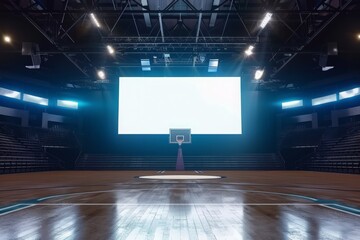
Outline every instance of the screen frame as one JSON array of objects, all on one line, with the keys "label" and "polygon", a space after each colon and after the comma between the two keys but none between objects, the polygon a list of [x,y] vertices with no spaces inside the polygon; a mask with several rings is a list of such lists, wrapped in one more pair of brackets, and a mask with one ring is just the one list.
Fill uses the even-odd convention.
[{"label": "screen frame", "polygon": [[121,79],[124,78],[222,78],[220,77],[227,78],[239,78],[240,106],[240,132],[242,133],[192,133],[193,136],[241,136],[244,134],[244,130],[243,125],[244,127],[243,116],[243,88],[242,84],[243,78],[241,75],[233,76],[205,76],[201,75],[203,76],[120,76],[118,77],[117,98],[117,128],[116,126],[117,131],[116,135],[119,136],[169,136],[169,133],[120,133],[120,87]]}]

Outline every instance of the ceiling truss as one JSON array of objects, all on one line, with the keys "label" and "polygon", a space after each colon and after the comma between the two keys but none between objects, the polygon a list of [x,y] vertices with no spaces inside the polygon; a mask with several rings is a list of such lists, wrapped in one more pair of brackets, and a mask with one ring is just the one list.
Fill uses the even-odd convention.
[{"label": "ceiling truss", "polygon": [[[92,82],[97,68],[102,67],[97,59],[99,54],[106,54],[106,46],[110,45],[115,49],[116,55],[114,62],[122,62],[122,67],[133,67],[135,62],[129,60],[138,59],[137,64],[140,68],[140,59],[156,57],[155,66],[163,64],[162,57],[163,53],[170,53],[172,62],[165,65],[205,66],[207,62],[194,62],[195,57],[200,54],[222,59],[244,59],[243,52],[250,45],[256,46],[255,53],[261,54],[261,59],[251,62],[258,65],[268,66],[272,69],[271,78],[275,78],[280,71],[299,54],[306,52],[305,47],[330,23],[341,13],[345,11],[353,11],[354,1],[350,0],[321,0],[316,5],[304,0],[258,0],[254,1],[240,0],[206,0],[202,1],[174,0],[153,1],[143,0],[99,0],[95,1],[79,0],[75,1],[63,0],[47,1],[45,6],[43,1],[35,0],[17,1],[5,0],[6,11],[1,12],[5,14],[19,13],[32,25],[52,44],[53,48],[47,49],[42,48],[40,43],[40,54],[62,54],[78,69],[83,73],[85,79]],[[259,24],[266,11],[273,13],[271,26],[264,29],[259,29]],[[271,36],[272,28],[282,26],[282,35],[277,37],[275,41]],[[101,24],[101,28],[96,28],[91,21],[89,13],[94,13]],[[103,65],[112,66],[111,58]]]}]

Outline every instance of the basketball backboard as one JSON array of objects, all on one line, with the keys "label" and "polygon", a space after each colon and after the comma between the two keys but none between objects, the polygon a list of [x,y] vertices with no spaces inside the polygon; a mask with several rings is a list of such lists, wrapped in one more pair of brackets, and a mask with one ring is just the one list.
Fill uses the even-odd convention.
[{"label": "basketball backboard", "polygon": [[174,129],[170,129],[169,134],[169,143],[172,144],[179,144],[179,145],[183,144],[187,144],[191,143],[191,129],[178,129],[172,128]]}]

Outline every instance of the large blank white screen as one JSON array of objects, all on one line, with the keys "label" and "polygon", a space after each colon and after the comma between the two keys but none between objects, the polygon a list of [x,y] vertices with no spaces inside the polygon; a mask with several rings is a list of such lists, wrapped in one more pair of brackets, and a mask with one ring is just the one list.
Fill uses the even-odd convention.
[{"label": "large blank white screen", "polygon": [[241,111],[241,84],[240,77],[121,77],[119,80],[119,99],[118,134],[168,134],[170,128],[191,128],[192,134],[242,134]]}]

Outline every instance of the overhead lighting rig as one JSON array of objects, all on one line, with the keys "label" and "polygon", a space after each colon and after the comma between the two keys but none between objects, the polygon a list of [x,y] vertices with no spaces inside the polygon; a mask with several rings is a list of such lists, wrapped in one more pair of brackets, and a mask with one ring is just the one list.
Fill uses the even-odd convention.
[{"label": "overhead lighting rig", "polygon": [[260,26],[263,30],[270,21],[272,17],[272,13],[267,12],[260,25]]},{"label": "overhead lighting rig", "polygon": [[253,54],[253,52],[254,46],[252,45],[250,45],[245,51],[246,56],[249,56]]},{"label": "overhead lighting rig", "polygon": [[90,16],[92,21],[95,25],[96,27],[100,28],[101,27],[98,20],[97,19],[94,13],[90,13]]}]

